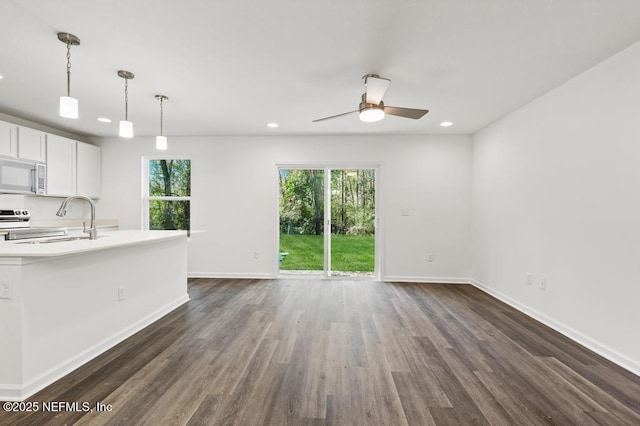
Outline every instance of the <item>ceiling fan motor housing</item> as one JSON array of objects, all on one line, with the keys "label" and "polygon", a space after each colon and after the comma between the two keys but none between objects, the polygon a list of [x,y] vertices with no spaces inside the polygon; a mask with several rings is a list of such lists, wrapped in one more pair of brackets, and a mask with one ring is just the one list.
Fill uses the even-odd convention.
[{"label": "ceiling fan motor housing", "polygon": [[384,102],[380,100],[379,104],[367,103],[366,100],[366,93],[365,93],[363,94],[362,95],[361,102],[359,105],[359,110],[362,111],[366,109],[383,109],[384,107]]}]

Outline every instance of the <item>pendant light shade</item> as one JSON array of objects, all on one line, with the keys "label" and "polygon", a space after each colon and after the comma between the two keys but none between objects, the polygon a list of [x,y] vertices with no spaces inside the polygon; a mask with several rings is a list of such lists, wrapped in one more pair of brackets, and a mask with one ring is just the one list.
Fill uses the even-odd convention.
[{"label": "pendant light shade", "polygon": [[121,120],[119,123],[119,136],[125,138],[132,138],[134,134],[133,129],[133,123],[128,120],[128,80],[134,78],[134,74],[128,71],[120,70],[118,72],[118,76],[125,79],[125,120]]},{"label": "pendant light shade", "polygon": [[165,150],[168,148],[167,139],[163,134],[163,102],[168,100],[168,96],[158,94],[154,97],[160,101],[160,135],[156,137],[156,149],[161,150]]},{"label": "pendant light shade", "polygon": [[167,141],[167,137],[163,136],[156,136],[156,149],[161,150],[167,150],[168,146]]},{"label": "pendant light shade", "polygon": [[59,104],[59,112],[60,116],[67,118],[77,119],[79,115],[78,110],[78,100],[72,97],[66,96],[61,96]]},{"label": "pendant light shade", "polygon": [[133,136],[133,123],[130,121],[125,120],[121,120],[119,123],[119,136],[125,138],[132,138]]},{"label": "pendant light shade", "polygon": [[73,119],[77,119],[79,115],[78,110],[78,100],[70,96],[71,66],[71,60],[70,62],[71,54],[70,52],[72,44],[74,46],[80,45],[80,39],[75,35],[68,33],[61,32],[56,35],[59,40],[67,45],[67,91],[66,96],[61,96],[59,103],[59,112],[60,116]]}]

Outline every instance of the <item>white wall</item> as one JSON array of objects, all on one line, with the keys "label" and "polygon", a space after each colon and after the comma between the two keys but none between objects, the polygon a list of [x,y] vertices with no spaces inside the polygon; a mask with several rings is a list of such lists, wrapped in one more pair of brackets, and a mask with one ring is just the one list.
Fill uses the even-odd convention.
[{"label": "white wall", "polygon": [[[383,137],[169,137],[169,149],[165,155],[190,158],[192,162],[192,229],[208,231],[201,234],[192,234],[189,250],[189,271],[192,276],[272,277],[277,266],[277,164],[305,163],[360,164],[381,164],[381,181],[379,199],[382,209],[384,277],[388,279],[430,281],[467,281],[469,277],[470,189],[471,140],[469,136],[391,136]],[[141,225],[141,168],[143,155],[157,155],[152,138],[129,140],[115,138],[101,140],[103,165],[103,194],[98,206],[99,217],[119,218],[121,229],[139,229]],[[434,263],[427,262],[427,253],[434,253]],[[409,209],[409,216],[400,216],[401,209]],[[259,252],[258,260],[253,259],[253,252]]]},{"label": "white wall", "polygon": [[[542,97],[516,111],[474,135],[472,177],[472,277],[481,285],[583,343],[636,372],[640,372],[640,341],[638,329],[640,320],[640,123],[640,44],[636,44]],[[539,277],[546,277],[546,290],[539,289]],[[527,273],[533,274],[533,286],[526,285]]]}]

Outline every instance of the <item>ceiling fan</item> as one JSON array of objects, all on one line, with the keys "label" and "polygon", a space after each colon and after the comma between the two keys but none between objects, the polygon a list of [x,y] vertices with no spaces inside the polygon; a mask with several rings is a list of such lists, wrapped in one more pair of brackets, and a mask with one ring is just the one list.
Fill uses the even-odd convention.
[{"label": "ceiling fan", "polygon": [[358,110],[352,111],[314,120],[312,122],[318,122],[335,118],[358,112],[360,120],[366,122],[373,122],[381,120],[387,114],[402,117],[416,119],[420,118],[430,111],[429,110],[406,108],[389,106],[385,106],[382,98],[392,80],[383,78],[376,74],[368,74],[362,77],[366,90],[363,95]]}]

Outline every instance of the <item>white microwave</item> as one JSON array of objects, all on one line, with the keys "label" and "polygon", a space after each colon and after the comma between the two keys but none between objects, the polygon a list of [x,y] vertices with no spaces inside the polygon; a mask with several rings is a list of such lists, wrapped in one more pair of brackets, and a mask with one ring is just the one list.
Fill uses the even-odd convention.
[{"label": "white microwave", "polygon": [[43,195],[46,193],[46,165],[42,163],[5,159],[0,159],[0,193],[36,194]]}]

